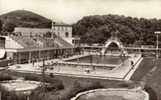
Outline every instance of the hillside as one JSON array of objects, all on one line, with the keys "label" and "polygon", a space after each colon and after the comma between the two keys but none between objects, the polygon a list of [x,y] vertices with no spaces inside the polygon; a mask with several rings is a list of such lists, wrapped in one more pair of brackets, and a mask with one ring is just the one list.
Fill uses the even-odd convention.
[{"label": "hillside", "polygon": [[[124,44],[132,44],[134,43],[139,45],[140,44],[147,44],[151,45],[156,43],[156,36],[154,35],[154,31],[161,31],[161,18],[160,20],[156,19],[135,18],[122,16],[116,15],[105,15],[99,16],[101,15],[96,15],[94,16],[86,16],[84,17],[75,24],[73,26],[73,31],[74,35],[77,35],[81,37],[81,42],[86,43],[104,43],[111,35],[111,33],[115,33],[116,31],[118,32],[118,36]],[[161,37],[160,35],[160,39],[161,41]]]},{"label": "hillside", "polygon": [[3,26],[3,30],[7,31],[11,31],[9,32],[13,31],[14,27],[31,27],[46,28],[50,28],[51,26],[51,20],[48,19],[35,13],[29,11],[23,10],[15,10],[17,11],[13,11],[2,15],[0,15],[0,20],[2,20]]}]

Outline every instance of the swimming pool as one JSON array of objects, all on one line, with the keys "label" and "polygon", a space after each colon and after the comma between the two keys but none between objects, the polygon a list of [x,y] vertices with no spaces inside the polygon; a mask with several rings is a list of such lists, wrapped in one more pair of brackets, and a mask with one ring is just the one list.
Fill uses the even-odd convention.
[{"label": "swimming pool", "polygon": [[70,100],[149,100],[149,96],[148,93],[141,89],[137,90],[133,89],[125,89],[121,88],[123,89],[119,88],[121,89],[101,89],[91,90],[79,93],[80,94],[76,94],[78,95]]},{"label": "swimming pool", "polygon": [[126,57],[116,56],[104,55],[106,56],[94,55],[88,55],[90,56],[85,56],[73,59],[67,60],[65,61],[68,62],[72,62],[83,63],[87,63],[102,64],[108,64],[115,65],[119,65],[123,62],[128,59],[127,55]]}]

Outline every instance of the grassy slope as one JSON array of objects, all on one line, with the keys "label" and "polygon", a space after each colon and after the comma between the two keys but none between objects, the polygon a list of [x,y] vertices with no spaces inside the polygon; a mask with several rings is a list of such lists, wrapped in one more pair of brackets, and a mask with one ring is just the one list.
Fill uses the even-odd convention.
[{"label": "grassy slope", "polygon": [[[79,81],[82,85],[83,84],[87,82],[100,82],[104,87],[109,88],[115,88],[120,87],[120,84],[124,83],[120,81],[110,80],[99,79],[85,78],[72,77],[62,76],[56,76],[55,74],[54,78],[61,80],[62,80],[66,88],[70,87],[75,81]],[[6,70],[6,71],[1,72],[1,73],[5,73],[6,75],[6,73],[13,76],[23,77],[27,75],[28,76],[32,76],[30,77],[34,76],[38,76],[41,77],[41,75],[33,74],[29,73],[31,74],[25,73],[27,74],[23,73],[22,73],[11,71]]]},{"label": "grassy slope", "polygon": [[[60,81],[60,80],[62,81],[64,85],[64,89],[56,91],[57,92],[47,92],[46,95],[50,95],[48,96],[52,97],[52,99],[49,100],[53,100],[54,97],[54,99],[54,100],[56,100],[58,99],[55,99],[55,98],[59,97],[62,98],[58,100],[69,100],[70,100],[70,98],[74,96],[78,93],[82,91],[86,91],[87,90],[97,88],[95,87],[102,88],[118,88],[125,87],[129,88],[133,87],[133,84],[127,85],[128,84],[121,81],[104,80],[100,79],[80,78],[73,77],[61,76],[53,76],[55,77],[49,80],[56,80]],[[27,74],[23,73],[16,72],[12,71],[6,71],[8,70],[1,72],[2,73],[6,73],[13,76],[19,77],[23,77],[27,75],[31,79],[35,80],[34,76],[35,77],[41,77],[41,75],[34,74],[28,73]],[[58,83],[56,81],[54,82]],[[76,84],[77,83],[79,84]]]},{"label": "grassy slope", "polygon": [[154,58],[144,58],[139,67],[136,71],[131,78],[131,80],[138,81],[140,81],[154,66],[154,63],[153,62]]},{"label": "grassy slope", "polygon": [[157,69],[155,69],[152,73],[152,70],[154,67],[155,66],[153,60],[155,59],[153,58],[144,58],[144,59],[140,65],[140,66],[136,71],[132,77],[132,80],[135,81],[140,81],[144,78],[143,77],[147,79],[143,81],[146,81],[146,84],[152,88],[155,92],[157,95],[159,99],[160,100],[161,100],[161,58],[157,61],[158,65],[157,64]]},{"label": "grassy slope", "polygon": [[161,100],[161,59],[158,60],[158,65],[156,70],[150,75],[152,76],[149,76],[147,80],[147,84],[152,87],[159,97],[159,100]]}]

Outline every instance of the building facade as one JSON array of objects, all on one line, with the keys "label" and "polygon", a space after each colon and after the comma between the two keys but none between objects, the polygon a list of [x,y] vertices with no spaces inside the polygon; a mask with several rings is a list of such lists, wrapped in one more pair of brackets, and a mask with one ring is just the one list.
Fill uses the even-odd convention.
[{"label": "building facade", "polygon": [[55,24],[53,21],[52,26],[52,28],[51,29],[53,33],[63,38],[72,38],[72,25],[64,24]]},{"label": "building facade", "polygon": [[52,27],[50,28],[31,28],[21,27],[17,27],[14,29],[14,33],[15,33],[22,36],[31,36],[36,37],[38,36],[51,38],[55,38],[55,35],[61,38],[69,43],[73,45],[75,45],[75,43],[78,43],[74,41],[78,41],[79,43],[79,38],[74,38],[72,35],[72,25],[64,24],[57,24],[53,22],[52,25]]},{"label": "building facade", "polygon": [[[73,55],[75,51],[75,48],[72,46],[68,45],[65,43],[63,43],[64,41],[59,40],[59,38],[55,40],[54,39],[42,38],[35,38],[37,39],[36,41],[34,37],[20,36],[0,36],[1,41],[3,41],[0,46],[0,58],[3,58],[6,54],[6,59],[12,60],[12,63],[15,64],[30,63],[43,60],[43,59],[48,60],[58,58],[67,57]],[[40,41],[42,44],[46,44],[47,43],[48,45],[39,45]],[[59,43],[60,45],[56,44]],[[49,45],[50,43],[52,45]]]},{"label": "building facade", "polygon": [[80,42],[78,41],[81,39],[73,37],[72,32],[72,25],[64,24],[57,24],[53,22],[52,24],[52,28],[50,29],[52,29],[52,33],[53,33],[62,38],[66,41],[70,43],[71,44],[75,45],[77,44],[74,44],[78,42],[74,42],[76,41]]},{"label": "building facade", "polygon": [[14,32],[15,33],[22,36],[41,36],[42,37],[46,34],[51,32],[51,29],[49,28],[33,28],[19,27],[15,27]]}]

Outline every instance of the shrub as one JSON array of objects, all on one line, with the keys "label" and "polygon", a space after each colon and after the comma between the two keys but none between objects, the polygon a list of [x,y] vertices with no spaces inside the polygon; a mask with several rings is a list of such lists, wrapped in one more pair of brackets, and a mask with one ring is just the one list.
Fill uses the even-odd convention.
[{"label": "shrub", "polygon": [[103,88],[103,87],[100,82],[96,81],[90,84],[92,85],[87,89],[94,89]]},{"label": "shrub", "polygon": [[42,81],[42,78],[38,76],[29,75],[25,75],[23,76],[25,80],[40,81]]},{"label": "shrub", "polygon": [[53,75],[55,74],[51,73],[48,75],[52,78],[55,76]]},{"label": "shrub", "polygon": [[88,82],[84,84],[82,84],[82,88],[81,92],[84,91],[93,90],[94,89],[103,88],[103,86],[99,83],[101,82],[95,81],[93,82]]},{"label": "shrub", "polygon": [[54,83],[51,84],[47,85],[46,84],[46,89],[48,92],[51,91],[55,91],[64,89],[64,84],[63,86],[62,82],[58,82]]},{"label": "shrub", "polygon": [[152,87],[151,87],[147,85],[146,84],[144,88],[145,90],[145,91],[149,93],[149,100],[158,100],[157,94],[155,92]]},{"label": "shrub", "polygon": [[64,89],[64,84],[60,81],[61,82],[57,83],[57,89],[62,90],[60,89]]},{"label": "shrub", "polygon": [[40,93],[30,95],[30,100],[59,100],[54,98],[53,99],[53,95],[47,92],[43,91],[42,92],[38,92]]},{"label": "shrub", "polygon": [[104,87],[100,84],[101,83],[97,81],[93,82],[87,82],[83,84],[84,83],[81,84],[80,82],[76,81],[75,81],[72,86],[72,87],[69,88],[63,91],[66,91],[60,96],[60,100],[69,100],[73,97],[77,95],[77,94],[81,92],[90,90],[95,89],[102,88]]},{"label": "shrub", "polygon": [[55,81],[55,83],[46,83],[43,85],[42,85],[34,90],[32,93],[37,93],[46,91],[44,92],[53,92],[64,89],[64,86],[62,82],[60,81]]},{"label": "shrub", "polygon": [[[54,84],[54,83],[47,85],[46,89],[42,88],[44,87],[39,87],[39,89],[35,90],[32,94],[34,97],[35,99],[30,99],[33,100],[46,100],[45,98],[45,96],[44,96],[39,95],[43,93],[50,96],[52,96],[53,99],[51,100],[69,100],[77,94],[81,92],[86,91],[93,89],[103,88],[103,87],[100,83],[99,81],[89,82],[91,81],[84,82],[82,83],[78,81],[74,81],[71,86],[64,89],[64,86],[62,85],[58,82],[55,82],[59,84]],[[59,93],[58,89],[62,89],[62,86],[64,90]],[[42,99],[37,98],[40,96],[41,98]],[[49,97],[47,100],[50,100]],[[34,96],[39,96],[37,97]],[[53,94],[50,94],[51,93]]]},{"label": "shrub", "polygon": [[118,84],[119,87],[124,88],[133,88],[139,83],[131,81],[129,81],[125,82],[127,81],[123,82],[122,82]]},{"label": "shrub", "polygon": [[60,95],[58,96],[60,97],[59,100],[69,100],[82,90],[81,84],[77,81],[74,81],[71,87],[68,87],[68,88],[64,90],[64,92]]},{"label": "shrub", "polygon": [[12,91],[8,91],[2,86],[0,86],[1,96],[1,100],[26,100],[26,95],[24,94],[19,94],[21,93],[17,94],[16,92]]},{"label": "shrub", "polygon": [[13,77],[7,74],[0,74],[0,81],[4,81],[13,80]]}]

